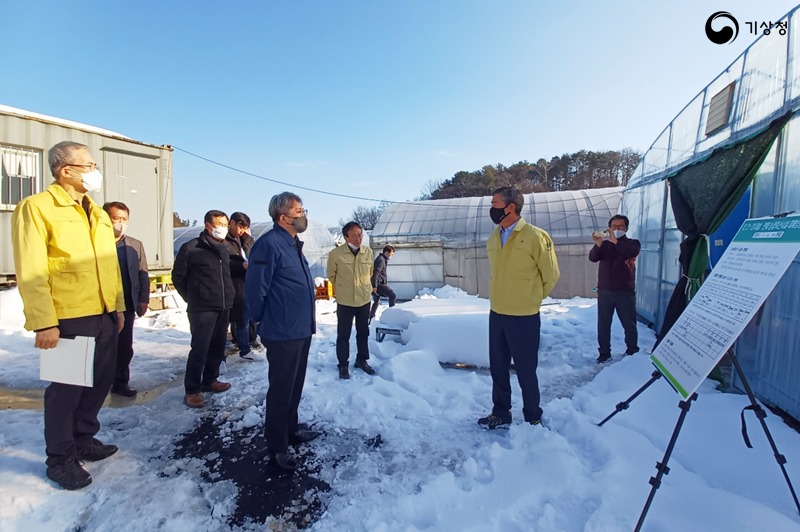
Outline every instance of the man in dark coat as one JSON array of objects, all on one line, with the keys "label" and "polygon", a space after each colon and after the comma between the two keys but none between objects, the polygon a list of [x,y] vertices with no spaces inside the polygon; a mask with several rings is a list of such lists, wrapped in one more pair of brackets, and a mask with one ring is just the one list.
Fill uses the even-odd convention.
[{"label": "man in dark coat", "polygon": [[249,264],[249,254],[254,243],[253,238],[246,232],[250,225],[250,219],[245,213],[236,212],[231,215],[228,227],[228,233],[225,242],[230,258],[230,271],[235,290],[234,303],[229,315],[230,329],[234,342],[239,348],[239,356],[243,359],[252,361],[260,359],[252,350],[251,340],[250,335],[250,321],[245,312],[244,297],[244,286],[246,274]]},{"label": "man in dark coat", "polygon": [[370,313],[370,321],[375,317],[378,306],[379,306],[381,297],[387,297],[389,301],[389,306],[392,307],[396,304],[396,294],[388,284],[387,266],[395,251],[391,245],[387,245],[379,255],[375,258],[373,272],[371,279],[371,283],[373,288],[373,303]]},{"label": "man in dark coat", "polygon": [[149,276],[146,256],[142,242],[126,234],[130,212],[129,208],[122,202],[106,202],[102,208],[107,212],[113,225],[123,285],[126,309],[124,326],[119,335],[115,376],[110,392],[130,398],[137,394],[137,390],[129,386],[130,376],[130,364],[134,354],[133,347],[133,328],[135,316],[141,317],[146,313],[149,302]]},{"label": "man in dark coat", "polygon": [[641,250],[640,241],[626,237],[629,221],[625,215],[614,215],[609,222],[609,228],[604,232],[595,232],[592,236],[595,246],[590,250],[589,261],[599,262],[598,275],[598,304],[597,332],[599,355],[596,362],[603,363],[611,359],[611,327],[613,315],[615,310],[624,330],[627,356],[639,351],[636,319],[635,260]]},{"label": "man in dark coat", "polygon": [[184,403],[191,408],[200,408],[204,406],[203,392],[219,393],[228,390],[231,385],[218,380],[220,364],[224,359],[224,352],[227,333],[229,311],[232,307],[235,292],[230,273],[230,257],[223,243],[228,232],[228,218],[224,212],[211,210],[204,217],[204,230],[198,237],[183,244],[176,257],[172,273],[172,281],[179,294],[187,302],[192,340],[184,378],[185,392]]},{"label": "man in dark coat", "polygon": [[269,454],[280,468],[291,470],[297,468],[297,459],[289,450],[289,446],[309,441],[318,435],[302,428],[298,421],[298,409],[303,389],[312,335],[316,333],[315,308],[315,287],[308,263],[302,252],[303,242],[296,236],[306,230],[308,222],[300,197],[287,191],[272,197],[269,206],[269,213],[274,222],[273,228],[257,240],[251,251],[249,268],[245,281],[245,303],[250,316],[260,323],[258,333],[267,350],[269,387],[266,395],[265,434]]}]

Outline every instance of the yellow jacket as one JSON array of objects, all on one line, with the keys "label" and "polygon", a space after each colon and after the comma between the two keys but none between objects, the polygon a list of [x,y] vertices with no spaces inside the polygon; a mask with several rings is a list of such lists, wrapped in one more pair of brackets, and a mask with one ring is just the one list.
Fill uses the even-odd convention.
[{"label": "yellow jacket", "polygon": [[17,206],[12,217],[12,239],[18,288],[24,304],[27,330],[39,330],[57,325],[60,320],[125,310],[124,295],[112,224],[106,212],[86,195],[90,206],[91,225],[82,206],[76,203],[60,185],[53,183],[43,192],[23,199]]},{"label": "yellow jacket", "polygon": [[346,242],[330,252],[327,265],[327,276],[334,288],[334,295],[338,304],[354,307],[360,307],[370,302],[372,293],[371,277],[373,270],[373,253],[369,247],[361,246],[357,255],[353,254]]},{"label": "yellow jacket", "polygon": [[522,316],[532,315],[539,312],[541,302],[552,290],[561,275],[559,269],[553,243],[547,232],[526,222],[520,217],[505,245],[501,247],[500,226],[495,229],[487,242],[487,251],[491,268],[489,290],[490,307],[492,311],[503,315]]}]

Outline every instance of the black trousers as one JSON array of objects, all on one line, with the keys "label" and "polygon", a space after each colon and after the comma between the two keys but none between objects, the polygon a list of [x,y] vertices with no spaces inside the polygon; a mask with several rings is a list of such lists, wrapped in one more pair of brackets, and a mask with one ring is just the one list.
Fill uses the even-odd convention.
[{"label": "black trousers", "polygon": [[489,326],[489,357],[492,382],[493,414],[504,417],[509,415],[511,408],[510,366],[513,361],[522,393],[524,418],[527,422],[541,420],[540,396],[537,372],[540,335],[540,315],[518,316],[503,315],[490,311]]},{"label": "black trousers", "polygon": [[302,394],[305,379],[311,336],[303,339],[284,341],[267,341],[265,345],[267,349],[269,387],[266,396],[265,423],[265,436],[269,452],[285,452],[288,448],[288,436],[298,431],[298,409]]},{"label": "black trousers", "polygon": [[62,336],[77,334],[81,336],[95,336],[94,367],[94,379],[92,388],[53,382],[46,388],[44,396],[44,434],[48,466],[53,466],[77,457],[76,450],[90,445],[100,426],[98,414],[109,391],[113,380],[116,366],[118,334],[116,313],[108,313],[103,315],[65,320],[59,323]]},{"label": "black trousers", "polygon": [[355,319],[357,350],[356,361],[365,361],[369,359],[368,343],[369,329],[369,322],[370,302],[360,307],[353,307],[337,304],[337,341],[336,348],[338,363],[339,366],[347,366],[349,362],[349,343],[353,322]]},{"label": "black trousers", "polygon": [[377,286],[377,294],[373,294],[373,302],[370,313],[370,319],[375,317],[375,315],[380,303],[380,297],[387,297],[389,300],[389,306],[391,307],[395,306],[397,297],[394,291],[386,284],[381,284]]},{"label": "black trousers", "polygon": [[133,330],[135,317],[136,315],[134,310],[126,310],[124,313],[124,324],[123,329],[119,332],[117,353],[116,370],[113,382],[113,387],[123,387],[129,384],[130,377],[130,364],[134,354],[132,342],[133,342]]},{"label": "black trousers", "polygon": [[219,367],[225,356],[224,352],[227,335],[228,319],[228,311],[210,310],[212,311],[189,311],[188,315],[190,323],[191,339],[191,348],[188,357],[184,382],[186,394],[201,393],[203,385],[208,385],[217,380],[219,373]]},{"label": "black trousers", "polygon": [[611,354],[611,328],[614,311],[615,310],[624,330],[624,337],[628,354],[638,352],[638,333],[636,321],[636,299],[635,290],[598,290],[598,300],[597,305],[598,311],[597,328],[598,350],[600,354]]}]

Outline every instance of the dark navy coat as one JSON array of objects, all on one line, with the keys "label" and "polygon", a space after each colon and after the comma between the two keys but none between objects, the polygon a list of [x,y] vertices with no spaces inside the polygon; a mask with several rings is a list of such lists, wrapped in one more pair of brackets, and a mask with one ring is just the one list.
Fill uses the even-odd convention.
[{"label": "dark navy coat", "polygon": [[259,322],[258,333],[263,341],[281,341],[303,339],[311,336],[316,332],[314,283],[307,260],[302,254],[302,242],[275,223],[272,229],[257,240],[250,251],[248,271],[245,280],[245,303],[251,319]]}]

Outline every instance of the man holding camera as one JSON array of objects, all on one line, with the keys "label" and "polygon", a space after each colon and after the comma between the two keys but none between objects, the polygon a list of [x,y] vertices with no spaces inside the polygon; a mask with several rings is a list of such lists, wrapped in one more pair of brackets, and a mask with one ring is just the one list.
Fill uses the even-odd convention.
[{"label": "man holding camera", "polygon": [[626,348],[626,355],[632,355],[639,351],[636,319],[635,260],[639,253],[641,246],[639,241],[626,236],[630,220],[626,216],[617,214],[609,220],[609,228],[604,232],[596,232],[591,235],[595,245],[590,251],[589,258],[590,262],[599,262],[597,291],[598,295],[598,304],[597,332],[599,355],[596,362],[605,363],[611,359],[611,324],[615,310],[624,330]]}]

